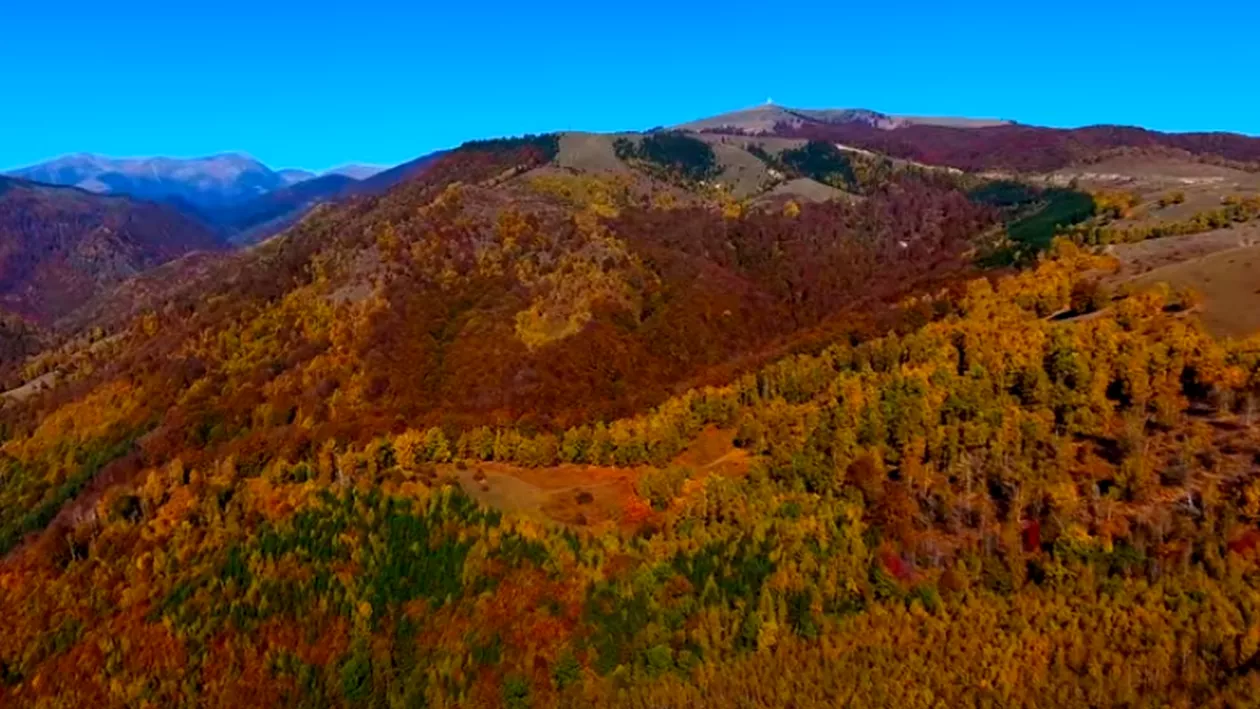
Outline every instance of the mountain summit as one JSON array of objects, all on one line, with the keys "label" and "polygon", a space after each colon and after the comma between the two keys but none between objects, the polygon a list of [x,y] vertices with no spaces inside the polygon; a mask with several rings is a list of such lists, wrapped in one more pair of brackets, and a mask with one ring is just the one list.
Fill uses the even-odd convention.
[{"label": "mountain summit", "polygon": [[339,175],[351,178],[355,180],[365,180],[388,169],[387,167],[371,165],[355,164],[347,164],[325,171],[322,176],[333,175]]},{"label": "mountain summit", "polygon": [[915,125],[927,125],[960,128],[975,128],[1012,125],[1010,121],[991,119],[980,119],[949,117],[923,117],[890,115],[867,109],[795,109],[768,103],[760,106],[730,112],[681,124],[677,129],[700,132],[709,131],[735,131],[752,134],[773,133],[784,128],[798,129],[813,124],[831,125],[860,124],[883,130],[890,130]]}]

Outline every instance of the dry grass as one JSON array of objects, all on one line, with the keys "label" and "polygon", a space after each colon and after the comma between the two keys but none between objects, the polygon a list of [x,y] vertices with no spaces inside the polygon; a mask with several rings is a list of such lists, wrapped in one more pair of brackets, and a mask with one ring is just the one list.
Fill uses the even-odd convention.
[{"label": "dry grass", "polygon": [[604,172],[626,173],[631,172],[630,168],[616,156],[613,146],[614,140],[621,136],[574,132],[562,133],[559,142],[559,151],[555,162],[559,167],[599,173]]},{"label": "dry grass", "polygon": [[468,494],[482,503],[504,511],[575,526],[587,526],[620,522],[627,501],[633,496],[635,483],[642,471],[636,468],[617,468],[566,464],[544,468],[526,468],[496,463],[479,463],[461,471],[449,465],[441,472],[453,475]]},{"label": "dry grass", "polygon": [[[461,470],[454,466],[441,466],[440,474],[453,476],[468,494],[480,502],[503,511],[577,527],[632,524],[625,519],[626,506],[637,498],[635,484],[648,467],[624,468],[566,464],[542,468],[526,468],[497,463],[478,463]],[[747,453],[733,446],[734,431],[711,428],[706,430],[672,463],[696,470],[695,481],[711,475],[740,476],[746,474],[751,461]]]},{"label": "dry grass", "polygon": [[[1248,197],[1260,194],[1260,174],[1201,162],[1188,158],[1161,156],[1123,155],[1085,166],[1066,168],[1044,176],[1047,181],[1064,186],[1075,180],[1084,189],[1127,191],[1136,193],[1142,199],[1129,218],[1118,220],[1112,224],[1116,229],[1186,221],[1200,213],[1221,208],[1223,198],[1234,196]],[[1184,196],[1183,203],[1159,207],[1159,198],[1178,192]]]},{"label": "dry grass", "polygon": [[735,431],[711,427],[704,430],[690,446],[674,460],[675,464],[695,469],[702,473],[732,476],[741,476],[746,473],[751,462],[751,458],[747,452],[734,446]]},{"label": "dry grass", "polygon": [[1260,246],[1249,246],[1221,251],[1154,269],[1132,280],[1138,286],[1165,282],[1176,288],[1192,288],[1205,298],[1199,315],[1210,331],[1217,335],[1243,337],[1260,331]]},{"label": "dry grass", "polygon": [[1116,275],[1116,281],[1126,281],[1163,267],[1194,260],[1216,253],[1260,244],[1260,223],[1253,223],[1205,233],[1148,240],[1135,243],[1113,245],[1108,251],[1120,261],[1120,269]]},{"label": "dry grass", "polygon": [[809,178],[796,178],[780,184],[758,198],[758,203],[773,203],[778,201],[795,200],[805,202],[824,202],[838,199],[850,201],[860,200],[862,197],[845,192]]},{"label": "dry grass", "polygon": [[[1241,336],[1260,331],[1260,251],[1260,223],[1249,223],[1206,233],[1146,240],[1138,243],[1113,245],[1107,249],[1121,263],[1118,271],[1107,279],[1112,286],[1128,283],[1141,287],[1163,282],[1178,288],[1192,288],[1205,298],[1199,314],[1211,331],[1219,335]],[[1045,176],[1048,181],[1063,184],[1075,179],[1083,189],[1123,190],[1137,193],[1142,201],[1128,218],[1111,223],[1114,228],[1125,228],[1186,221],[1198,213],[1219,209],[1225,197],[1260,195],[1260,174],[1174,156],[1130,154],[1116,156],[1097,163],[1060,170]],[[1158,200],[1175,192],[1184,194],[1184,203],[1159,207]]]}]

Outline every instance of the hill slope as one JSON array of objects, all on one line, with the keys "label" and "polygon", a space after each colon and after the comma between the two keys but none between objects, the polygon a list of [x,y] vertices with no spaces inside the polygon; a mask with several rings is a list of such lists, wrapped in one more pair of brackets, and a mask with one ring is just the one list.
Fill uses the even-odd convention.
[{"label": "hill slope", "polygon": [[371,165],[347,164],[327,171],[322,175],[340,175],[357,180],[364,180],[389,168]]},{"label": "hill slope", "polygon": [[96,195],[78,189],[0,178],[0,309],[42,320],[52,319],[81,304],[113,284],[153,266],[193,251],[220,248],[218,238],[203,226],[168,207],[127,198]]},{"label": "hill slope", "polygon": [[282,231],[317,204],[351,193],[359,183],[357,179],[339,174],[328,174],[274,190],[232,207],[221,210],[216,216],[216,225],[228,233],[230,241],[235,244],[250,244]]},{"label": "hill slope", "polygon": [[[757,211],[735,218],[724,216],[708,199],[642,174],[586,175],[546,167],[554,149],[528,143],[471,147],[440,157],[423,173],[382,196],[326,207],[259,249],[226,258],[208,289],[179,295],[172,305],[151,304],[165,315],[163,341],[176,348],[181,333],[254,327],[275,317],[302,319],[331,307],[358,343],[338,358],[347,368],[321,385],[368,397],[353,421],[333,415],[328,424],[362,430],[387,425],[396,416],[437,421],[444,416],[474,424],[530,417],[544,425],[566,425],[592,415],[621,416],[663,400],[674,385],[821,325],[839,313],[873,308],[919,283],[963,267],[970,236],[991,223],[992,214],[953,189],[909,179],[872,192],[864,202],[806,205],[797,215]],[[308,367],[322,367],[331,344],[314,331],[285,326],[269,346],[287,352],[283,378],[298,388],[283,396],[318,408],[321,387],[309,388]],[[921,208],[934,213],[929,223],[914,216]],[[672,208],[653,206],[668,195]]]},{"label": "hill slope", "polygon": [[[398,431],[352,444],[307,425],[308,411],[257,403],[256,391],[285,387],[267,373],[290,366],[289,347],[269,348],[271,333],[321,328],[336,349],[306,376],[316,383],[359,347],[337,313],[320,314],[292,293],[267,334],[259,321],[202,341],[231,359],[226,369],[203,348],[165,367],[163,387],[187,393],[151,435],[142,405],[156,384],[119,376],[4,444],[4,535],[52,522],[50,535],[15,550],[0,567],[0,600],[23,611],[0,615],[1,700],[128,706],[143,702],[314,706],[399,705],[644,707],[902,705],[978,706],[1001,696],[1010,705],[1129,706],[1140,696],[1172,705],[1250,705],[1256,697],[1254,626],[1240,619],[1258,603],[1255,521],[1260,437],[1226,402],[1208,410],[1207,391],[1253,392],[1260,379],[1255,347],[1218,345],[1156,295],[1126,297],[1111,312],[1081,323],[1049,320],[1098,261],[1068,248],[1030,273],[969,283],[959,292],[913,306],[924,318],[908,331],[781,359],[725,386],[688,390],[645,415],[548,432],[519,421],[450,436],[440,427]],[[235,369],[252,430],[197,417]],[[307,432],[295,446],[272,434],[235,449],[225,443],[284,425]],[[330,386],[323,405],[355,414],[367,402]],[[182,457],[162,464],[152,457],[175,431],[187,435]],[[439,348],[444,325],[432,317],[408,339]],[[506,513],[479,505],[456,482],[479,488],[481,500],[513,495]],[[443,190],[439,213],[470,195]],[[56,515],[57,503],[82,490],[81,500]],[[1114,662],[1107,682],[1095,670]]]},{"label": "hill slope", "polygon": [[447,151],[439,151],[421,156],[415,159],[394,167],[376,172],[371,175],[361,179],[358,184],[352,186],[350,191],[355,194],[380,194],[393,187],[406,181],[420,176],[442,156]]}]

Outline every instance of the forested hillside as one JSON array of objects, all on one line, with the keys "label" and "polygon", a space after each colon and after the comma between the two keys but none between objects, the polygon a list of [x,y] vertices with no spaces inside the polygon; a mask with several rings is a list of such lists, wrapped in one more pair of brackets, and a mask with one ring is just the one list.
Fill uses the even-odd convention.
[{"label": "forested hillside", "polygon": [[56,187],[0,177],[0,310],[34,319],[51,320],[88,301],[92,296],[134,274],[195,250],[211,250],[221,247],[217,237],[206,228],[169,207],[128,198],[97,195],[73,188]]},{"label": "forested hillside", "polygon": [[[1217,340],[1201,327],[1189,291],[1108,286],[1118,262],[1093,248],[1117,207],[1115,196],[937,170],[817,142],[717,147],[686,133],[661,132],[606,142],[615,170],[561,168],[556,135],[478,142],[441,155],[387,193],[319,208],[274,240],[231,254],[176,263],[102,294],[51,337],[15,321],[2,343],[18,360],[0,414],[0,601],[0,618],[0,706],[615,707],[757,706],[1243,706],[1260,702],[1260,420],[1260,339]],[[831,202],[737,196],[722,180],[737,149],[781,180],[809,178],[844,194]]]},{"label": "forested hillside", "polygon": [[[26,702],[43,693],[74,705],[282,704],[684,706],[742,697],[761,705],[961,703],[1097,705],[1245,701],[1255,693],[1254,559],[1257,444],[1250,423],[1260,347],[1216,344],[1156,293],[1127,298],[1088,323],[1055,323],[1041,316],[1064,308],[1089,260],[1068,251],[1023,276],[971,283],[959,298],[905,305],[934,320],[916,331],[784,359],[726,386],[692,391],[643,416],[555,437],[500,428],[450,439],[439,428],[277,456],[258,468],[231,456],[150,468],[81,509],[72,525],[12,555],[0,575],[7,613],[0,642],[9,700]],[[560,461],[634,467],[643,497],[617,526],[585,530],[538,524],[480,508],[442,478],[446,466],[475,466],[489,457],[544,467]],[[670,463],[705,426],[731,427],[757,463],[743,476],[715,476]],[[67,417],[76,416],[76,436],[114,425],[99,416],[115,407],[65,411],[6,446],[11,476],[38,458]]]},{"label": "forested hillside", "polygon": [[1127,126],[1092,126],[1070,130],[1022,125],[998,125],[979,127],[960,127],[941,125],[908,125],[889,130],[858,121],[841,123],[778,124],[772,131],[773,135],[839,142],[899,158],[971,171],[1042,172],[1102,159],[1124,148],[1188,154],[1215,162],[1254,164],[1260,162],[1260,138],[1226,133],[1163,133]]}]

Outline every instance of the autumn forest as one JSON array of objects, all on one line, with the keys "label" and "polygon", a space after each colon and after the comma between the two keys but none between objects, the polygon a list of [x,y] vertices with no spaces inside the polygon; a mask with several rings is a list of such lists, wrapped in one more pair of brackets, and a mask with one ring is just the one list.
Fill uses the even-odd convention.
[{"label": "autumn forest", "polygon": [[[1125,280],[1129,247],[1246,233],[1260,215],[1260,197],[1240,189],[1205,197],[1195,184],[1155,191],[1046,176],[1064,166],[1140,156],[1253,175],[1258,142],[1163,141],[1122,131],[1040,133],[1044,129],[791,124],[767,132],[666,130],[611,136],[556,134],[466,143],[388,189],[330,199],[257,246],[174,249],[161,235],[180,227],[169,213],[143,234],[168,250],[126,263],[105,254],[138,216],[111,202],[111,232],[71,241],[98,208],[46,203],[30,182],[0,193],[0,246],[40,227],[43,248],[0,263],[0,385],[0,707],[656,707],[1253,706],[1260,702],[1260,337],[1224,337],[1199,318],[1214,302],[1186,286]],[[115,268],[83,291],[77,278]]]}]

